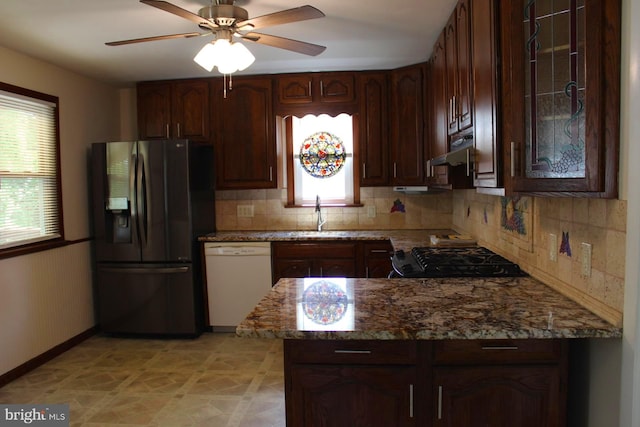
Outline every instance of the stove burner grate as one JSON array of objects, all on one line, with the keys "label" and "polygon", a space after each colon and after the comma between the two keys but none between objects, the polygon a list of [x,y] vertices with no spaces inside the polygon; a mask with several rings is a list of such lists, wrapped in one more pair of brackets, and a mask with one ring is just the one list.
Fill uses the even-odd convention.
[{"label": "stove burner grate", "polygon": [[406,264],[400,266],[400,272],[405,277],[423,277],[427,278],[452,277],[511,277],[528,276],[518,265],[483,247],[473,246],[475,247],[418,247],[411,250],[411,258],[415,260],[415,264],[409,260],[405,260]]}]

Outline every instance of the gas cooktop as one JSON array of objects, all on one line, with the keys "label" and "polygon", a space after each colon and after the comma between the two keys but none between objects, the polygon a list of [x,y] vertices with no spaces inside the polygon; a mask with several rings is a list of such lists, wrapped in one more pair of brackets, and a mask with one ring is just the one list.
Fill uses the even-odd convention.
[{"label": "gas cooktop", "polygon": [[396,251],[392,258],[393,276],[397,277],[418,278],[467,277],[511,277],[528,276],[518,265],[485,248],[476,246],[468,247],[416,247],[408,254],[403,251]]}]

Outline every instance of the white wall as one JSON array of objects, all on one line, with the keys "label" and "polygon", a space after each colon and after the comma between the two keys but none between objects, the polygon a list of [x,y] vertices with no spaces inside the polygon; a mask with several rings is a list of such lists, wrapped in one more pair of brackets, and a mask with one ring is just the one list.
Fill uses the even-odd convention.
[{"label": "white wall", "polygon": [[120,102],[118,89],[7,49],[0,47],[0,81],[59,97],[63,210],[65,236],[67,240],[80,241],[62,248],[0,260],[0,374],[5,373],[57,345],[94,326],[90,242],[81,240],[90,238],[88,173],[87,162],[90,142],[119,139],[121,128],[119,116]]},{"label": "white wall", "polygon": [[[627,213],[626,263],[625,280],[624,333],[622,348],[622,369],[620,395],[620,427],[640,427],[640,336],[640,318],[637,314],[640,310],[640,246],[640,184],[640,168],[636,167],[640,156],[640,145],[638,141],[640,130],[640,28],[637,24],[640,20],[640,3],[636,0],[623,0],[623,52],[622,75],[622,139],[621,154],[622,170],[627,172],[621,177],[622,196],[628,200]],[[595,368],[602,373],[607,372],[607,366],[603,364]]]}]

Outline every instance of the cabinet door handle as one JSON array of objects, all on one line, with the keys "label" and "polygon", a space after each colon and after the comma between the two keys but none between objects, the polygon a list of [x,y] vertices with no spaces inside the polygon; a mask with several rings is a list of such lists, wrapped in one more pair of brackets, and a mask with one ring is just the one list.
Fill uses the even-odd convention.
[{"label": "cabinet door handle", "polygon": [[272,182],[273,180],[273,168],[271,165],[269,168],[269,181]]},{"label": "cabinet door handle", "polygon": [[426,174],[427,178],[430,178],[432,176],[431,172],[431,168],[430,164],[431,162],[432,161],[428,160],[426,162]]},{"label": "cabinet door handle", "polygon": [[437,413],[437,419],[440,420],[442,419],[442,398],[443,388],[442,386],[438,386],[438,394]]},{"label": "cabinet door handle", "polygon": [[397,176],[397,165],[395,161],[393,164],[393,177],[396,178]]},{"label": "cabinet door handle", "polygon": [[320,96],[323,97],[324,97],[324,87],[322,79],[320,82]]},{"label": "cabinet door handle", "polygon": [[168,122],[166,125],[166,138],[169,139],[170,137],[170,126]]},{"label": "cabinet door handle", "polygon": [[365,267],[365,278],[369,278],[370,277],[369,274],[369,267]]},{"label": "cabinet door handle", "polygon": [[515,142],[511,140],[510,151],[511,149],[510,163],[510,167],[511,177],[515,177]]},{"label": "cabinet door handle", "polygon": [[370,350],[345,350],[338,349],[334,350],[335,355],[336,354],[370,354],[373,352]]},{"label": "cabinet door handle", "polygon": [[414,388],[413,384],[409,384],[409,417],[412,418],[414,417]]},{"label": "cabinet door handle", "polygon": [[180,138],[181,136],[181,134],[180,123],[177,123],[177,138]]},{"label": "cabinet door handle", "polygon": [[519,349],[518,346],[482,346],[481,348],[482,350],[491,351],[506,351],[504,350],[514,351]]},{"label": "cabinet door handle", "polygon": [[308,267],[308,273],[307,277],[311,277],[311,267]]},{"label": "cabinet door handle", "polygon": [[362,165],[362,171],[363,169],[362,177],[364,178],[368,177],[366,175],[366,163],[363,162]]},{"label": "cabinet door handle", "polygon": [[468,178],[470,176],[471,168],[471,152],[469,147],[466,151],[466,174]]},{"label": "cabinet door handle", "polygon": [[312,95],[312,84],[311,79],[308,83],[308,91],[310,98]]}]

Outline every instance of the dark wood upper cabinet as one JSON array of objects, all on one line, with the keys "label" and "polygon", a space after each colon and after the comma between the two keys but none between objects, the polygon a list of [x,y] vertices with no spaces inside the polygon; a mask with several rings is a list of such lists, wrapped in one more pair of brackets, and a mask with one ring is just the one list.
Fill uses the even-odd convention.
[{"label": "dark wood upper cabinet", "polygon": [[276,188],[276,155],[275,122],[272,109],[272,78],[234,78],[232,89],[225,92],[223,79],[212,80],[212,101],[215,105],[212,116],[216,162],[217,189],[237,189]]},{"label": "dark wood upper cabinet", "polygon": [[473,0],[471,13],[473,72],[473,79],[474,149],[474,186],[479,187],[495,188],[503,186],[503,179],[502,146],[500,138],[499,105],[499,96],[500,78],[498,40],[499,34],[498,11],[498,0]]},{"label": "dark wood upper cabinet", "polygon": [[138,115],[138,130],[140,139],[155,139],[182,138],[197,141],[209,141],[210,136],[209,85],[207,80],[185,80],[183,81],[161,82],[149,82],[139,83],[137,89]]},{"label": "dark wood upper cabinet", "polygon": [[586,0],[574,2],[532,2],[521,0],[500,3],[502,27],[501,37],[503,88],[502,105],[505,158],[508,168],[505,185],[507,193],[520,192],[534,194],[613,198],[617,196],[618,153],[619,147],[621,27],[621,5],[619,0]]},{"label": "dark wood upper cabinet", "polygon": [[387,73],[383,72],[361,74],[358,79],[358,88],[360,95],[360,108],[358,136],[359,143],[360,171],[360,186],[389,185],[389,145],[388,122],[388,96]]},{"label": "dark wood upper cabinet", "polygon": [[343,112],[351,114],[357,112],[356,79],[357,73],[351,72],[330,72],[326,73],[304,73],[279,75],[276,79],[276,113],[281,115],[292,114],[337,114]]},{"label": "dark wood upper cabinet", "polygon": [[424,108],[423,104],[424,64],[419,64],[391,71],[390,133],[391,139],[391,157],[392,175],[390,179],[392,185],[419,185],[424,183]]},{"label": "dark wood upper cabinet", "polygon": [[469,0],[460,0],[450,18],[445,28],[446,67],[448,114],[448,134],[452,135],[469,128],[472,124],[472,88],[471,47],[471,25],[470,4]]},{"label": "dark wood upper cabinet", "polygon": [[[433,47],[433,51],[430,63],[430,68],[427,99],[430,103],[430,107],[428,111],[429,117],[427,118],[430,122],[428,143],[430,148],[429,158],[433,158],[444,154],[449,151],[448,137],[448,111],[449,113],[447,98],[447,70],[445,46],[445,31],[443,31]],[[441,185],[449,185],[449,166],[445,165],[437,166],[432,166],[428,161],[426,173],[430,184]]]}]

